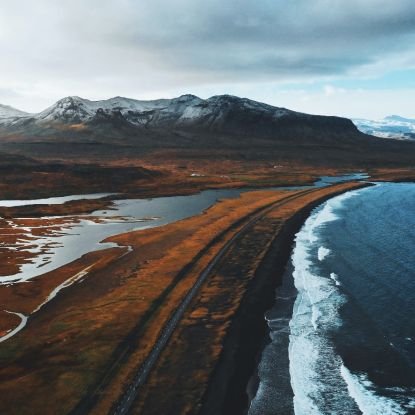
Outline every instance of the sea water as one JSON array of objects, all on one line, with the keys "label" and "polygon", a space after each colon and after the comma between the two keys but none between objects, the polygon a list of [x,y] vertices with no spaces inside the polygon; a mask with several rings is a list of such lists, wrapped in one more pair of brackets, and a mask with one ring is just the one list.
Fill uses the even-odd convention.
[{"label": "sea water", "polygon": [[[251,414],[267,414],[294,413],[298,415],[327,414],[352,414],[379,415],[415,413],[415,184],[377,184],[376,186],[349,192],[328,201],[314,211],[297,235],[292,257],[293,270],[292,277],[297,292],[289,325],[289,335],[274,327],[269,316],[275,316],[284,305],[277,299],[274,308],[267,313],[271,340],[263,352],[259,368],[260,387],[250,409]],[[285,367],[275,356],[285,354],[288,358],[285,383],[280,381]],[[285,400],[278,396],[279,383],[285,388],[289,380],[292,390],[285,393]],[[287,395],[292,401],[291,406],[286,403]],[[280,343],[284,335],[289,341]],[[288,354],[280,345],[288,346]]]}]

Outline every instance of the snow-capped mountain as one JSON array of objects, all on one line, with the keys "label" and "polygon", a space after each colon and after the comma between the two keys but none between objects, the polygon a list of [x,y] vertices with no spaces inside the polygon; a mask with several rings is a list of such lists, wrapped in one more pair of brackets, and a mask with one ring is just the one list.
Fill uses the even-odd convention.
[{"label": "snow-capped mountain", "polygon": [[70,123],[75,122],[86,122],[92,120],[98,111],[110,113],[114,111],[120,111],[123,115],[129,112],[143,112],[163,108],[170,100],[142,101],[120,97],[115,97],[107,100],[97,101],[92,101],[75,96],[63,98],[47,109],[35,115],[35,119],[42,121],[58,121]]},{"label": "snow-capped mountain", "polygon": [[0,104],[0,119],[10,118],[21,117],[25,117],[31,115],[27,113],[14,108],[10,106]]},{"label": "snow-capped mountain", "polygon": [[287,115],[299,114],[289,110],[275,107],[250,100],[226,95],[212,97],[204,100],[193,95],[184,95],[177,98],[143,101],[120,97],[99,101],[92,101],[74,96],[63,98],[50,107],[37,114],[29,114],[4,106],[0,106],[0,124],[10,124],[11,120],[15,124],[20,121],[25,122],[31,120],[36,123],[51,122],[59,122],[68,124],[97,122],[121,116],[129,123],[133,125],[145,125],[188,124],[198,120],[213,123],[218,123],[232,110],[238,109],[253,113],[265,113],[273,118],[278,118]]},{"label": "snow-capped mountain", "polygon": [[359,130],[365,133],[379,137],[385,138],[405,140],[415,140],[415,119],[404,118],[396,115],[386,117],[382,120],[375,121],[363,119],[354,119],[352,120]]},{"label": "snow-capped mountain", "polygon": [[[396,140],[381,139],[362,133],[349,118],[305,114],[243,98],[227,95],[219,95],[204,99],[191,95],[184,95],[176,98],[144,101],[120,97],[99,101],[93,101],[74,96],[63,98],[48,108],[36,114],[26,114],[6,107],[0,114],[0,151],[22,154],[33,158],[68,159],[96,160],[135,156],[168,151],[178,157],[226,158],[228,154],[241,160],[272,159],[273,166],[278,160],[299,160],[303,163],[330,164],[334,166],[351,165],[358,161],[366,164],[369,160],[374,164],[392,160],[399,162],[412,163],[415,150],[415,141],[400,142]],[[408,121],[394,118],[388,122],[401,123]]]},{"label": "snow-capped mountain", "polygon": [[285,140],[300,140],[314,139],[323,140],[358,138],[360,133],[350,120],[344,118],[309,115],[230,95],[219,95],[204,99],[188,94],[176,98],[147,101],[118,97],[100,101],[92,101],[75,96],[63,98],[50,107],[37,114],[16,113],[11,117],[0,116],[0,125],[4,134],[10,134],[22,136],[58,136],[63,134],[67,137],[69,133],[73,136],[82,134],[92,136],[123,137],[127,139],[138,135],[147,136],[153,133],[165,136],[175,131],[184,132],[179,136],[187,143],[187,134],[214,132],[241,136]]}]

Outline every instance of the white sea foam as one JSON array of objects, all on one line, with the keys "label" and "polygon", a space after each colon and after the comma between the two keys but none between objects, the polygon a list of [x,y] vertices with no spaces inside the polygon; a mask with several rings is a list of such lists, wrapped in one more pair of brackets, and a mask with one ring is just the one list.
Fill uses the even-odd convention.
[{"label": "white sea foam", "polygon": [[409,391],[400,391],[390,388],[384,391],[386,396],[379,395],[379,390],[367,378],[364,374],[356,375],[350,372],[336,353],[328,334],[341,323],[339,309],[346,299],[340,290],[341,285],[336,274],[331,272],[330,279],[319,275],[315,265],[317,258],[320,262],[327,255],[319,241],[319,230],[328,223],[337,219],[336,211],[346,199],[359,193],[359,191],[354,191],[330,200],[310,216],[297,236],[292,259],[294,267],[294,280],[298,293],[290,323],[290,341],[289,350],[291,382],[294,394],[294,410],[296,415],[317,415],[331,413],[339,413],[371,415],[380,414],[396,415],[405,414],[415,408],[415,400],[407,397],[414,395]]},{"label": "white sea foam", "polygon": [[355,413],[357,409],[355,403],[350,397],[346,386],[340,374],[341,358],[337,356],[327,335],[329,331],[342,324],[338,311],[340,307],[346,300],[336,284],[332,283],[331,279],[318,275],[313,266],[313,259],[320,258],[323,251],[318,252],[319,240],[319,229],[329,222],[337,220],[336,209],[340,207],[344,201],[359,192],[351,192],[332,199],[326,203],[309,217],[296,237],[296,243],[292,257],[294,268],[294,280],[298,293],[290,323],[290,338],[289,353],[291,382],[294,394],[294,409],[296,415],[318,415],[328,413]]},{"label": "white sea foam", "polygon": [[[408,406],[406,410],[401,404],[392,399],[377,395],[374,390],[374,386],[367,378],[364,374],[357,375],[350,372],[343,363],[340,370],[341,374],[347,385],[350,396],[354,399],[363,415],[377,415],[381,414],[396,415],[403,415],[408,413],[407,409],[412,409]],[[412,405],[409,401],[408,405]]]},{"label": "white sea foam", "polygon": [[323,261],[331,252],[330,249],[325,248],[324,246],[320,246],[318,250],[318,257],[319,261]]},{"label": "white sea foam", "polygon": [[340,286],[341,284],[338,278],[338,275],[334,273],[332,273],[331,272],[330,277],[334,282],[336,286]]}]

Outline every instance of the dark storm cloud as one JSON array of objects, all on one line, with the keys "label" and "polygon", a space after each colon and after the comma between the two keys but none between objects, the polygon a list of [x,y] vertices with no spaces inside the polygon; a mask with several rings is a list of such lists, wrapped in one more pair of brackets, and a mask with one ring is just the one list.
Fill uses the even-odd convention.
[{"label": "dark storm cloud", "polygon": [[127,28],[120,40],[131,45],[140,45],[153,50],[157,55],[162,52],[167,66],[211,71],[217,69],[218,73],[230,72],[237,76],[251,72],[260,75],[279,74],[286,76],[288,72],[294,75],[342,73],[349,68],[374,62],[382,56],[399,51],[404,52],[411,48],[411,41],[415,33],[415,2],[408,0],[398,1],[364,0],[338,1],[334,0],[254,1],[212,1],[206,2],[184,1],[167,3],[159,0],[137,10],[128,20]]}]

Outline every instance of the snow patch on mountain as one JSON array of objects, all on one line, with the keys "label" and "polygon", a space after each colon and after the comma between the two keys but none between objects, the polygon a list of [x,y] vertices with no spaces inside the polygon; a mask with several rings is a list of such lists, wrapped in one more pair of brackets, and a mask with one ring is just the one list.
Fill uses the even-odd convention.
[{"label": "snow patch on mountain", "polygon": [[415,140],[415,119],[406,118],[395,115],[388,116],[381,120],[352,119],[352,120],[359,130],[364,133],[383,138],[406,140]]},{"label": "snow patch on mountain", "polygon": [[99,110],[109,113],[113,111],[120,111],[123,116],[130,111],[141,112],[163,108],[171,101],[163,99],[151,101],[141,101],[128,98],[118,97],[111,98],[107,100],[96,101],[92,101],[75,96],[63,98],[50,107],[35,116],[36,119],[46,121],[82,122],[89,121],[96,115]]},{"label": "snow patch on mountain", "polygon": [[[280,119],[290,116],[291,122],[308,120],[313,116],[243,98],[230,95],[221,95],[213,96],[207,99],[202,99],[194,95],[188,94],[175,98],[144,101],[121,97],[116,97],[99,101],[94,101],[75,96],[65,97],[38,114],[26,114],[17,110],[12,117],[5,117],[0,114],[0,126],[29,131],[34,127],[42,129],[45,125],[49,128],[56,124],[60,130],[61,125],[74,126],[81,124],[89,126],[100,126],[120,128],[138,127],[153,128],[177,128],[227,129],[236,130],[242,125],[243,132],[247,133],[247,128],[257,132],[261,127],[264,133],[270,134],[278,127]],[[349,127],[345,124],[340,129]],[[329,119],[330,127],[333,120]]]},{"label": "snow patch on mountain", "polygon": [[21,117],[28,116],[29,114],[7,105],[4,105],[0,104],[0,118],[6,118]]}]

